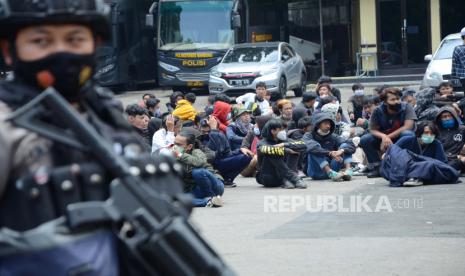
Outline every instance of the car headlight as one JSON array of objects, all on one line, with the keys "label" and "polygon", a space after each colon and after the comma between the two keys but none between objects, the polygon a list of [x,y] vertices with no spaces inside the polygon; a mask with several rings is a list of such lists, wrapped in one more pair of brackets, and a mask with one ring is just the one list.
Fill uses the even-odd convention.
[{"label": "car headlight", "polygon": [[276,67],[271,67],[273,68],[269,68],[264,70],[260,72],[260,75],[268,75],[275,74],[277,73],[279,69]]},{"label": "car headlight", "polygon": [[216,70],[212,70],[210,73],[212,76],[220,78],[222,75],[222,73]]},{"label": "car headlight", "polygon": [[432,80],[436,80],[442,82],[443,80],[442,75],[436,72],[432,72],[428,74],[428,78]]},{"label": "car headlight", "polygon": [[158,63],[160,67],[161,67],[166,70],[171,72],[175,72],[181,70],[177,67],[160,61]]}]

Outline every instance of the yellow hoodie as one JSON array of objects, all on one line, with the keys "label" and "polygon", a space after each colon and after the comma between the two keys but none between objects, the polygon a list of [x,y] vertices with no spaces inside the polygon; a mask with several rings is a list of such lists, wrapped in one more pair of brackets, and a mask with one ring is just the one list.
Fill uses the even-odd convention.
[{"label": "yellow hoodie", "polygon": [[184,100],[179,100],[175,109],[173,112],[173,116],[175,116],[184,121],[189,120],[194,121],[196,116],[197,112],[190,102],[186,100],[182,99]]}]

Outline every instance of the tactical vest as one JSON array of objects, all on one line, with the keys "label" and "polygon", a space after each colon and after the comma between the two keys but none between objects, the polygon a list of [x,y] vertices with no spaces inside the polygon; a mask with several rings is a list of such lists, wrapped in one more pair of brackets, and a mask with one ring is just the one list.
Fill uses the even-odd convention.
[{"label": "tactical vest", "polygon": [[[31,172],[27,171],[18,177],[10,177],[6,188],[0,199],[0,228],[5,227],[19,231],[29,230],[43,223],[57,218],[65,214],[66,206],[71,203],[86,201],[103,201],[109,197],[109,184],[111,180],[103,168],[91,159],[92,157],[69,147],[53,142],[49,152],[44,152],[39,154],[50,154],[53,161],[53,166],[42,166]],[[122,151],[127,144],[143,146],[140,139],[131,132],[131,128],[123,118],[121,112],[104,90],[98,88],[87,92],[93,110],[101,120],[100,124],[96,127],[95,122],[90,122],[113,146],[116,151]],[[8,83],[0,85],[0,100],[14,110],[23,104],[34,95],[27,87]]]}]

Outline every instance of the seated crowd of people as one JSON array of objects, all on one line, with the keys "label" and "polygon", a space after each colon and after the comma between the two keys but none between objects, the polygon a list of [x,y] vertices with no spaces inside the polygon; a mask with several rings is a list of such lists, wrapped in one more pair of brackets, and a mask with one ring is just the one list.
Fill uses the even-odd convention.
[{"label": "seated crowd of people", "polygon": [[274,99],[267,90],[265,83],[257,83],[256,92],[232,98],[222,94],[209,97],[207,106],[200,112],[193,107],[197,97],[192,93],[173,92],[166,106],[166,112],[161,112],[160,100],[150,94],[145,94],[139,104],[127,105],[126,110],[128,120],[146,142],[147,148],[153,155],[160,154],[170,155],[177,159],[184,168],[185,192],[194,195],[194,206],[218,207],[223,205],[224,187],[236,187],[235,180],[240,173],[243,177],[255,177],[256,182],[266,187],[280,187],[288,189],[306,189],[308,182],[303,180],[309,177],[314,180],[351,181],[354,175],[365,175],[369,177],[383,177],[389,180],[391,186],[409,186],[440,183],[457,183],[460,173],[465,171],[465,128],[463,121],[465,101],[459,93],[454,93],[452,85],[446,82],[441,84],[438,90],[430,88],[418,91],[407,88],[401,89],[383,86],[368,93],[362,84],[353,85],[347,111],[341,105],[341,92],[331,85],[331,79],[323,76],[318,82],[316,91],[305,92],[300,102],[295,104],[286,99]]}]

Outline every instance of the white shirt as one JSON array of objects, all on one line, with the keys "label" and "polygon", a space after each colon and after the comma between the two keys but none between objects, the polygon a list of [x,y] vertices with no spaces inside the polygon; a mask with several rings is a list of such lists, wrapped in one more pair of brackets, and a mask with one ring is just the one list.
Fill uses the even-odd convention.
[{"label": "white shirt", "polygon": [[163,128],[161,128],[155,132],[152,141],[152,154],[153,154],[159,150],[166,148],[174,144],[175,136],[174,132],[168,131]]},{"label": "white shirt", "polygon": [[246,107],[251,105],[256,102],[261,111],[261,115],[267,115],[272,114],[272,109],[269,103],[266,99],[263,99],[263,101],[256,101],[256,94],[254,93],[247,93],[243,95],[236,98],[236,103],[241,104],[243,103]]}]

